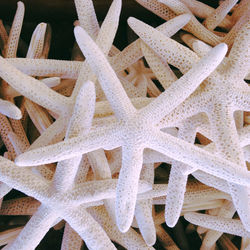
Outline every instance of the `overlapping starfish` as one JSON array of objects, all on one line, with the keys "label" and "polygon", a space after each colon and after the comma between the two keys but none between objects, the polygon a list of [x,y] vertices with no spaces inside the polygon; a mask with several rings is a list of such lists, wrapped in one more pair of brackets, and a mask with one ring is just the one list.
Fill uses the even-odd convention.
[{"label": "overlapping starfish", "polygon": [[[250,70],[249,35],[249,2],[243,0],[235,7],[236,1],[224,1],[216,10],[196,1],[148,0],[137,1],[168,21],[155,29],[133,18],[128,19],[129,24],[140,37],[121,52],[112,45],[119,21],[121,0],[114,0],[100,29],[92,1],[75,0],[79,20],[75,29],[76,40],[87,61],[81,62],[63,61],[30,58],[47,58],[50,36],[44,24],[39,25],[33,35],[26,59],[16,58],[0,59],[0,75],[3,80],[4,97],[23,95],[25,100],[21,110],[27,109],[29,116],[42,135],[29,147],[21,121],[12,121],[1,115],[1,136],[9,151],[4,156],[15,160],[16,164],[25,167],[57,162],[57,166],[47,165],[30,168],[17,167],[13,162],[1,157],[0,162],[1,198],[13,187],[31,197],[4,202],[0,214],[33,215],[24,228],[4,232],[4,244],[9,243],[4,249],[35,249],[48,230],[62,220],[66,220],[62,245],[62,249],[81,249],[82,238],[90,249],[114,249],[113,241],[129,249],[146,249],[154,244],[157,236],[162,243],[176,248],[172,240],[164,234],[160,225],[164,222],[163,213],[152,213],[153,205],[165,204],[165,222],[173,227],[181,214],[192,223],[199,225],[198,232],[206,232],[202,227],[209,228],[202,244],[202,249],[211,248],[223,232],[240,235],[247,246],[249,234],[249,191],[250,175],[245,165],[250,158],[250,139],[249,126],[244,126],[243,111],[250,111],[249,88],[245,81]],[[0,22],[0,36],[5,45],[2,49],[4,57],[15,57],[24,13],[24,6],[19,1],[17,12],[8,38],[4,26]],[[172,164],[168,184],[154,184],[154,167],[159,166],[159,161]],[[1,101],[2,113],[20,119],[20,112],[13,103]],[[168,38],[183,27],[192,34],[181,34],[182,38],[196,53]],[[202,140],[208,145],[193,145],[198,131]],[[188,180],[190,172],[197,179],[213,188]],[[179,69],[183,76],[178,79],[168,63]],[[40,81],[27,75],[53,77]],[[156,79],[165,90],[162,94],[152,79]],[[63,80],[61,86],[59,77],[71,79],[70,86]],[[214,31],[217,26],[224,28],[228,33]],[[211,211],[207,214],[193,213],[204,209]],[[236,209],[240,219],[231,219]],[[132,229],[131,225],[139,228],[141,236]],[[201,24],[194,16],[205,18]],[[50,88],[58,84],[58,93]],[[230,50],[226,58],[227,46],[221,42],[227,43]],[[234,6],[233,15],[226,15]],[[144,65],[143,55],[150,68]],[[50,114],[56,119],[53,124]],[[68,97],[59,93],[67,93]]]}]

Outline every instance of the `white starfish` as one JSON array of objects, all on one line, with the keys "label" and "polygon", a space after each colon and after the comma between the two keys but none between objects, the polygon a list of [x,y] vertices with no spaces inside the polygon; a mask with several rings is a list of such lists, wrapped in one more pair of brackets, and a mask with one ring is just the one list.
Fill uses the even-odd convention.
[{"label": "white starfish", "polygon": [[[237,159],[240,164],[244,166],[243,153],[239,147],[236,129],[233,123],[233,112],[238,109],[247,110],[250,108],[249,99],[249,88],[243,80],[248,71],[249,66],[248,39],[249,34],[248,29],[250,21],[243,26],[239,36],[236,39],[236,40],[228,58],[227,69],[219,74],[215,72],[208,78],[200,88],[170,114],[173,118],[175,113],[185,113],[185,118],[200,112],[207,112],[213,133],[213,139],[223,156],[230,158],[234,161]],[[164,59],[178,68],[184,73],[189,69],[192,64],[196,61],[197,56],[190,51],[170,39],[165,38],[162,34],[149,26],[131,18],[130,24],[140,37],[160,55]],[[231,186],[234,203],[246,228],[249,222],[247,209],[240,203],[249,201],[245,200],[247,189],[243,192],[243,187],[236,187]],[[170,46],[175,50],[175,58],[173,58],[173,51],[169,50]],[[177,53],[182,58],[181,62],[176,56]],[[228,124],[222,128],[219,124]],[[165,127],[167,122],[161,124]],[[233,151],[232,150],[232,142],[234,142]],[[218,97],[220,91],[221,100]],[[242,197],[240,202],[238,197]],[[216,95],[216,98],[212,98]]]},{"label": "white starfish", "polygon": [[[103,131],[91,131],[89,135],[73,139],[60,143],[60,148],[55,145],[46,147],[40,150],[34,150],[19,156],[16,160],[19,165],[35,165],[44,162],[51,162],[68,158],[78,154],[82,154],[99,148],[110,149],[123,145],[123,166],[120,173],[116,203],[117,205],[117,220],[120,230],[125,231],[131,225],[135,203],[135,197],[137,190],[137,183],[141,167],[141,155],[144,147],[149,147],[168,155],[182,162],[184,157],[180,157],[180,152],[185,152],[185,162],[191,165],[208,165],[194,162],[194,152],[202,152],[189,144],[181,142],[182,147],[178,149],[178,155],[171,150],[170,154],[167,144],[161,140],[168,137],[168,144],[173,140],[172,137],[160,132],[155,131],[154,136],[148,138],[148,134],[147,130],[149,117],[156,123],[171,109],[178,104],[170,103],[170,98],[166,101],[165,97],[171,88],[146,107],[139,112],[134,109],[121,86],[116,76],[104,57],[94,43],[82,29],[76,28],[77,39],[80,47],[97,76],[110,103],[118,119],[118,121],[103,129]],[[182,82],[198,71],[194,68],[194,73],[191,71],[181,79],[174,84],[176,89],[178,89],[178,94],[183,99],[184,91],[180,94],[179,90],[176,86],[180,84],[180,88],[184,88],[185,84]],[[188,159],[186,153],[183,149],[183,145],[189,145],[188,148],[192,148],[192,159]],[[207,66],[203,75],[199,73],[199,77],[203,79],[209,74]],[[176,148],[180,141],[174,139],[172,147]],[[220,45],[215,49],[222,50],[225,54],[225,49],[224,45]],[[221,159],[216,158],[217,164],[219,167]],[[203,63],[196,65],[199,69],[203,67]],[[150,134],[153,135],[152,125],[150,125]],[[159,142],[164,143],[164,150],[159,144]],[[93,59],[97,57],[99,58],[98,63]],[[136,166],[132,171],[130,166]],[[127,214],[127,220],[122,217]],[[132,130],[132,138],[129,138]],[[53,157],[50,150],[53,149]],[[126,144],[124,141],[124,135],[126,139]],[[124,211],[129,211],[129,215]],[[95,137],[98,132],[98,138]],[[198,77],[194,78],[198,81]],[[204,155],[202,160],[204,163]],[[215,58],[212,62],[215,63]],[[144,137],[147,133],[147,138]],[[227,165],[232,165],[228,162]],[[204,153],[208,156],[210,154]],[[160,114],[156,111],[159,110]]]}]

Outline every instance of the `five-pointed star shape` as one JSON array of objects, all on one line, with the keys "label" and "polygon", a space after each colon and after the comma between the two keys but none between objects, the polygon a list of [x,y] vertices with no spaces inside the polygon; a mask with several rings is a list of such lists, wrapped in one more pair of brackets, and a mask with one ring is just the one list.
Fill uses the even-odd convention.
[{"label": "five-pointed star shape", "polygon": [[[248,185],[248,178],[243,176],[239,177],[239,173],[235,171],[238,167],[233,164],[218,157],[212,155],[205,151],[162,132],[155,126],[159,121],[192,93],[202,80],[203,80],[213,71],[223,58],[226,52],[226,46],[223,44],[219,45],[205,57],[180,79],[177,81],[167,90],[147,106],[140,110],[136,110],[130,101],[120,83],[116,75],[104,56],[96,45],[83,29],[76,27],[75,34],[79,45],[92,69],[96,74],[106,96],[111,105],[117,119],[115,122],[110,123],[98,130],[94,129],[80,137],[73,138],[57,144],[31,151],[25,153],[16,158],[16,164],[25,166],[51,162],[66,159],[101,148],[109,150],[122,146],[122,167],[119,175],[119,179],[117,188],[116,211],[117,225],[122,232],[127,231],[131,224],[133,218],[138,186],[138,181],[142,165],[143,151],[144,148],[151,148],[169,156],[174,159],[199,168],[200,165],[207,166],[208,172],[214,167],[220,169],[216,174],[221,177],[230,179],[231,181]],[[247,177],[247,171],[242,171]],[[227,168],[224,167],[226,162]]]},{"label": "five-pointed star shape", "polygon": [[[245,165],[243,153],[240,146],[236,129],[234,122],[233,113],[236,110],[243,110],[248,111],[250,108],[250,90],[248,86],[244,81],[245,76],[249,70],[250,56],[248,43],[250,34],[249,30],[250,20],[243,27],[235,41],[228,57],[227,64],[222,70],[213,72],[195,92],[164,119],[159,125],[162,128],[166,126],[172,126],[171,122],[178,122],[178,120],[173,121],[171,117],[175,117],[175,114],[181,113],[186,118],[194,115],[198,113],[204,112],[208,115],[215,144],[222,156],[235,162],[242,166]],[[192,64],[198,60],[197,54],[168,38],[151,27],[137,20],[131,18],[129,23],[137,34],[159,55],[165,60],[180,69],[183,74],[190,68]],[[246,187],[229,184],[231,187],[233,200],[241,219],[246,227],[249,228],[250,219],[248,211],[250,199],[245,199],[248,197],[248,190]]]}]

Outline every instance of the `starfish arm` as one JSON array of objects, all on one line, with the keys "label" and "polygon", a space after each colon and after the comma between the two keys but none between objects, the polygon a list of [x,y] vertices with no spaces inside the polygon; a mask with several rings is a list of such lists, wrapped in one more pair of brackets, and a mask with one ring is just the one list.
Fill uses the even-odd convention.
[{"label": "starfish arm", "polygon": [[220,217],[197,213],[186,213],[184,216],[185,219],[192,223],[203,227],[208,228],[225,233],[227,233],[240,236],[241,237],[250,237],[250,233],[246,230],[245,231],[244,227],[240,221],[240,220],[224,218]]},{"label": "starfish arm", "polygon": [[158,97],[148,105],[144,109],[142,112],[145,119],[151,119],[156,124],[165,116],[169,113],[181,103],[194,92],[197,87],[211,74],[220,63],[224,57],[227,51],[227,46],[224,44],[220,44],[214,48],[205,56],[194,65],[188,72],[175,82]]},{"label": "starfish arm", "polygon": [[148,46],[145,43],[141,42],[141,48],[144,56],[147,62],[154,73],[156,77],[159,81],[165,90],[174,82],[178,79],[166,61],[165,61],[160,57]]},{"label": "starfish arm", "polygon": [[199,205],[199,201],[204,202],[211,200],[222,199],[231,200],[231,198],[229,194],[223,192],[216,189],[203,184],[199,182],[195,181],[187,184],[184,202],[186,204],[191,204],[196,203],[197,200]]},{"label": "starfish arm", "polygon": [[42,51],[41,58],[48,58],[48,56],[50,48],[52,33],[51,27],[49,23],[46,24],[46,29],[43,45]]},{"label": "starfish arm", "polygon": [[81,27],[86,30],[89,35],[94,39],[97,37],[99,30],[99,26],[95,12],[93,2],[92,0],[83,1],[81,0],[74,0],[75,3],[77,14],[80,24]]},{"label": "starfish arm", "polygon": [[88,133],[84,135],[69,139],[65,141],[52,145],[28,151],[22,154],[16,158],[17,165],[22,166],[32,165],[33,166],[50,163],[58,161],[64,160],[96,150],[100,148],[108,149],[112,149],[121,146],[121,137],[119,127],[112,125],[102,129],[93,129]]},{"label": "starfish arm", "polygon": [[[195,92],[188,98],[171,112],[167,115],[158,123],[157,127],[161,128],[177,126],[178,127],[181,122],[188,118],[198,114],[202,112],[204,112],[209,97],[205,94],[201,95],[197,94],[200,92]],[[182,114],[181,116],[179,115]]]},{"label": "starfish arm", "polygon": [[0,177],[1,181],[5,183],[9,186],[18,190],[20,190],[24,193],[36,198],[37,199],[46,199],[49,186],[49,182],[46,180],[41,178],[37,175],[33,173],[31,169],[23,169],[16,167],[14,163],[2,157],[0,159],[0,165],[1,163],[0,169],[1,175]]},{"label": "starfish arm", "polygon": [[237,0],[227,0],[223,2],[210,14],[212,15],[208,17],[204,20],[203,25],[210,30],[214,30],[221,22],[226,16],[237,2]]},{"label": "starfish arm", "polygon": [[[94,173],[95,177],[95,179],[99,180],[104,179],[110,179],[113,177],[112,176],[109,164],[106,157],[105,153],[103,149],[99,149],[99,150],[92,152],[88,153],[88,158]],[[115,201],[114,199],[110,199],[108,200],[104,200],[104,205],[109,215],[113,222],[115,222]]]},{"label": "starfish arm", "polygon": [[237,92],[235,94],[234,102],[237,109],[246,111],[250,111],[250,87],[247,87],[247,90],[237,89]]},{"label": "starfish arm", "polygon": [[96,99],[95,94],[95,90],[94,83],[89,81],[86,81],[82,86],[80,90],[76,99],[74,108],[72,116],[69,122],[68,128],[66,132],[66,138],[68,139],[78,135],[85,132],[82,131],[88,129],[89,130],[91,126],[95,110],[95,103]]},{"label": "starfish arm", "polygon": [[1,207],[0,214],[3,215],[33,215],[37,210],[40,205],[40,202],[39,202],[33,198],[29,197],[23,197],[21,198],[13,199],[6,201],[4,201]]},{"label": "starfish arm", "polygon": [[[188,175],[183,172],[192,172],[196,169],[182,163],[175,161],[173,161],[171,168],[169,179],[167,192],[166,197],[165,214],[166,224],[170,227],[174,227],[178,221],[182,208],[184,200],[184,196],[186,189]],[[178,136],[179,138],[189,142],[190,143],[194,143],[195,138],[196,134],[196,127],[191,125],[190,127],[187,121],[183,125],[179,127],[179,131]]]},{"label": "starfish arm", "polygon": [[140,175],[141,170],[143,161],[143,148],[139,148],[138,145],[124,145],[122,148],[122,166],[120,171],[119,178],[117,186],[116,205],[116,222],[118,227],[121,232],[126,232],[129,228],[133,220],[137,194],[138,190],[138,182]]},{"label": "starfish arm", "polygon": [[[53,200],[57,201],[60,200],[61,205],[67,205],[71,203],[72,205],[76,206],[85,203],[87,204],[91,202],[96,202],[100,200],[107,199],[111,199],[115,198],[116,189],[117,183],[117,179],[104,179],[106,180],[91,181],[85,182],[80,184],[76,187],[69,191],[65,194],[55,194],[55,196],[53,196]],[[138,185],[138,193],[140,194],[148,191],[152,188],[150,184],[147,182],[140,180]]]},{"label": "starfish arm", "polygon": [[8,35],[6,30],[3,24],[2,19],[0,22],[0,37],[2,41],[2,43],[3,43],[1,48],[2,52],[3,55],[4,46],[5,47],[6,47],[8,40]]},{"label": "starfish arm", "polygon": [[9,121],[8,118],[0,113],[0,134],[3,142],[6,147],[8,154],[11,157],[7,157],[10,159],[14,159],[16,156],[15,150],[8,136],[8,133],[13,132],[13,130]]},{"label": "starfish arm", "polygon": [[243,78],[249,73],[250,65],[250,52],[249,48],[250,30],[249,32],[250,26],[250,19],[248,15],[248,19],[238,33],[237,37],[236,37],[229,55],[228,57],[229,61],[228,59],[229,73],[228,71],[229,76],[235,77],[235,75],[239,77],[239,78]]},{"label": "starfish arm", "polygon": [[26,110],[31,120],[36,128],[39,132],[41,135],[52,123],[52,119],[46,110],[40,106],[31,101],[26,98],[24,101],[24,107]]},{"label": "starfish arm", "polygon": [[206,55],[212,48],[211,46],[205,43],[198,39],[194,36],[190,34],[186,33],[182,33],[184,34],[181,34],[181,38],[196,54],[200,57],[202,57]]},{"label": "starfish arm", "polygon": [[246,126],[245,126],[242,128],[238,130],[239,139],[241,147],[244,147],[250,144],[250,126],[248,125]]},{"label": "starfish arm", "polygon": [[121,233],[118,229],[115,223],[111,220],[110,219],[108,214],[105,210],[103,206],[101,206],[97,207],[89,208],[88,211],[94,218],[104,229],[111,240],[116,242],[118,243],[127,249],[154,249],[152,248],[147,246],[141,236],[135,230],[131,228],[125,233]]},{"label": "starfish arm", "polygon": [[152,163],[163,162],[170,164],[171,164],[173,160],[165,155],[158,152],[154,151],[150,149],[145,149],[144,152],[143,163],[146,164]]},{"label": "starfish arm", "polygon": [[[85,209],[77,207],[78,208],[65,209],[67,210],[62,211],[62,215],[63,217],[69,224],[81,237],[85,242],[88,248],[93,249],[116,249],[111,241],[101,226],[93,218]],[[82,226],[85,225],[84,227]]]},{"label": "starfish arm", "polygon": [[237,22],[240,18],[240,17],[244,15],[244,13],[248,12],[250,10],[250,6],[249,1],[245,0],[241,0],[237,7],[238,8],[235,8],[232,14],[232,18],[234,22]]},{"label": "starfish arm", "polygon": [[61,250],[65,250],[69,249],[73,250],[77,250],[81,249],[83,241],[82,240],[80,236],[72,229],[68,223],[65,224],[65,225],[63,237],[61,248]]},{"label": "starfish arm", "polygon": [[214,46],[221,42],[221,38],[216,35],[204,27],[195,17],[187,7],[187,6],[180,1],[170,0],[161,0],[158,2],[160,2],[166,5],[178,15],[186,13],[188,13],[192,14],[191,20],[190,21],[185,27],[187,31],[193,34],[200,39]]},{"label": "starfish arm", "polygon": [[86,181],[87,177],[90,167],[91,167],[86,154],[84,156],[83,154],[81,161],[79,165],[77,174],[75,178],[75,184],[77,185],[85,181]]},{"label": "starfish arm", "polygon": [[16,238],[23,228],[23,226],[21,227],[17,227],[3,231],[2,233],[1,231],[0,238],[0,245],[2,246],[7,244],[11,242]]},{"label": "starfish arm", "polygon": [[45,145],[53,144],[54,143],[61,141],[65,135],[66,127],[64,123],[65,123],[65,121],[64,117],[60,117],[41,134],[32,144],[29,148],[29,150],[30,150],[41,147]]},{"label": "starfish arm", "polygon": [[232,28],[229,33],[228,32],[224,38],[223,37],[223,42],[224,42],[231,48],[234,43],[234,42],[236,38],[240,33],[242,28],[245,24],[245,23],[249,22],[249,11],[248,11],[240,17],[240,18]]},{"label": "starfish arm", "polygon": [[14,148],[17,155],[18,155],[24,152],[28,149],[29,145],[28,143],[28,145],[24,143],[23,142],[14,132],[9,132],[8,135],[9,139],[11,142]]},{"label": "starfish arm", "polygon": [[[112,66],[116,72],[120,72],[120,71],[124,70],[134,63],[138,61],[143,55],[140,46],[141,39],[137,39],[137,40],[129,45],[123,50],[118,54],[110,58],[109,59]],[[155,28],[167,36],[170,37],[176,33],[178,31],[188,22],[190,18],[190,14],[184,14],[170,20],[167,22]]]},{"label": "starfish arm", "polygon": [[163,4],[159,2],[156,0],[135,0],[144,7],[157,15],[167,21],[170,20],[176,16],[176,14],[169,8]]},{"label": "starfish arm", "polygon": [[83,62],[71,61],[62,60],[48,59],[38,59],[18,58],[9,58],[5,60],[24,73],[29,75],[36,76],[58,76],[62,78],[77,79],[82,63]]},{"label": "starfish arm", "polygon": [[0,99],[0,112],[4,115],[8,116],[9,118],[16,119],[21,119],[22,115],[22,114],[19,108],[12,103],[11,102]]},{"label": "starfish arm", "polygon": [[49,77],[47,78],[42,79],[40,80],[44,83],[50,88],[58,86],[61,82],[61,79],[58,77]]},{"label": "starfish arm", "polygon": [[[198,17],[203,19],[207,18],[211,16],[215,10],[211,7],[199,1],[195,0],[181,0],[181,2],[185,4],[191,11],[194,15]],[[231,18],[231,16],[227,15],[218,25],[223,28],[228,29],[230,29],[231,28],[233,24]]]},{"label": "starfish arm", "polygon": [[[69,103],[69,99],[57,93],[49,88],[42,82],[24,74],[15,68],[1,57],[0,59],[1,69],[0,73],[2,78],[10,84],[15,89],[26,97],[46,108],[60,114],[60,113],[65,112],[65,108]],[[21,85],[20,82],[25,83]],[[43,94],[38,94],[38,92]]]},{"label": "starfish arm", "polygon": [[[107,57],[111,47],[117,30],[121,8],[121,0],[114,0],[102,24],[101,28],[98,33],[96,40],[97,45],[104,54]],[[96,81],[96,77],[89,66],[85,61],[83,64],[73,91],[72,95],[71,96],[73,100],[76,96],[83,82],[90,80],[94,82]],[[97,97],[102,96],[103,94],[102,89],[101,89],[99,84],[97,84],[96,87],[96,93]]]},{"label": "starfish arm", "polygon": [[141,39],[160,56],[163,60],[176,67],[183,73],[186,73],[191,67],[193,63],[198,62],[199,58],[194,52],[182,45],[167,37],[163,34],[152,27],[132,17],[128,19],[128,24]]},{"label": "starfish arm", "polygon": [[12,188],[5,184],[6,183],[0,182],[0,197],[3,198],[6,194],[10,192]]},{"label": "starfish arm", "polygon": [[151,139],[149,143],[149,147],[159,152],[167,155],[172,158],[176,160],[197,168],[208,173],[224,179],[231,182],[239,184],[249,186],[248,171],[244,169],[239,168],[237,164],[233,163],[215,155],[210,153],[191,144],[162,132],[153,132]]},{"label": "starfish arm", "polygon": [[[79,92],[75,102],[74,110],[67,129],[65,139],[69,139],[76,136],[80,135],[84,131],[89,130],[91,126],[95,108],[95,92],[94,83],[90,82],[85,82]],[[81,155],[76,157],[66,160],[59,162],[54,176],[53,187],[58,191],[64,191],[73,186],[75,177],[82,157]]]},{"label": "starfish arm", "polygon": [[[202,244],[201,248],[204,249],[208,249],[212,247],[221,236],[224,233],[212,230],[208,230],[202,242]],[[235,208],[232,202],[230,201],[225,201],[218,214],[219,217],[228,218],[230,218],[231,219],[235,213]]]},{"label": "starfish arm", "polygon": [[[135,217],[141,233],[144,239],[148,246],[151,246],[155,244],[156,238],[156,234],[153,217],[152,214],[152,209],[153,201],[152,199],[149,199],[145,200],[137,200],[135,208]],[[143,165],[143,166],[140,177],[143,180],[147,181],[153,185],[154,179],[154,164],[146,164],[148,165]]]},{"label": "starfish arm", "polygon": [[[233,162],[239,164],[238,171],[242,169],[246,169],[244,157],[242,148],[240,146],[239,138],[237,132],[231,108],[227,108],[222,106],[217,105],[212,109],[210,114],[208,114],[211,128],[213,132],[213,140],[220,155]],[[250,227],[250,216],[248,212],[250,205],[250,199],[245,197],[249,197],[250,189],[241,185],[237,185],[234,183],[229,183],[230,192],[232,196],[235,207],[244,225],[248,228]]]},{"label": "starfish arm", "polygon": [[29,58],[37,58],[41,57],[42,51],[43,51],[44,41],[47,25],[46,23],[42,23],[38,24],[33,33],[32,36],[28,50],[26,57]]},{"label": "starfish arm", "polygon": [[12,26],[9,34],[8,41],[6,46],[4,55],[6,58],[15,57],[16,57],[16,55],[18,44],[19,39],[23,22],[25,8],[23,3],[20,0],[17,4],[17,9]]},{"label": "starfish arm", "polygon": [[35,249],[45,235],[49,230],[53,223],[57,218],[58,216],[56,212],[47,207],[42,205],[37,211],[31,218],[27,224],[25,226],[16,239],[11,243],[7,245],[6,249],[13,249],[28,250]]},{"label": "starfish arm", "polygon": [[249,145],[245,147],[244,148],[244,156],[245,160],[249,162],[250,160],[250,145]]},{"label": "starfish arm", "polygon": [[[107,60],[96,44],[93,41],[87,34],[84,30],[77,26],[74,31],[75,33],[76,39],[78,43],[80,48],[85,56],[92,69],[95,73],[101,85],[103,90],[113,109],[117,118],[124,118],[129,116],[135,112],[135,108],[131,103],[127,95],[115,73],[109,64]],[[98,60],[95,59],[98,58]]]},{"label": "starfish arm", "polygon": [[191,174],[198,180],[203,183],[207,185],[207,186],[214,187],[214,188],[226,193],[230,193],[227,182],[224,180],[215,176],[211,175],[199,170],[196,171]]},{"label": "starfish arm", "polygon": [[[106,17],[103,22],[97,38],[96,43],[104,54],[107,55],[112,45],[118,26],[119,22],[119,18],[121,10],[122,1],[120,0],[113,0]],[[106,45],[108,44],[109,46]]]}]

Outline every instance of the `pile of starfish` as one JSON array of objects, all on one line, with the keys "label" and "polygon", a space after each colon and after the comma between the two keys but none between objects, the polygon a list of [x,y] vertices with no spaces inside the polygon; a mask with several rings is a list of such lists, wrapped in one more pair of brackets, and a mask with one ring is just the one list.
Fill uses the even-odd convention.
[{"label": "pile of starfish", "polygon": [[[75,0],[78,19],[74,24],[75,45],[72,51],[72,61],[48,59],[51,37],[51,27],[45,23],[40,23],[33,32],[25,58],[17,58],[17,49],[25,51],[25,43],[20,37],[24,15],[24,4],[20,1],[10,30],[0,21],[0,75],[1,79],[0,124],[1,146],[6,151],[0,158],[0,215],[29,215],[30,219],[25,226],[13,228],[0,233],[0,243],[6,249],[31,250],[37,247],[50,228],[64,228],[61,249],[80,250],[84,242],[88,249],[116,249],[117,245],[129,249],[154,249],[156,240],[166,249],[179,249],[180,245],[172,239],[163,226],[174,227],[182,215],[189,224],[185,232],[196,231],[202,241],[201,249],[218,249],[219,242],[221,249],[237,249],[233,242],[235,236],[241,237],[241,249],[250,249],[250,155],[250,89],[248,85],[250,78],[250,0],[225,0],[215,9],[196,0],[135,0],[140,4],[164,20],[163,24],[155,28],[133,17],[128,18],[128,24],[138,38],[121,51],[113,45],[119,22],[122,0],[113,0],[101,27],[97,20],[92,0]],[[24,197],[8,200],[3,198],[13,189],[23,192]]]}]

